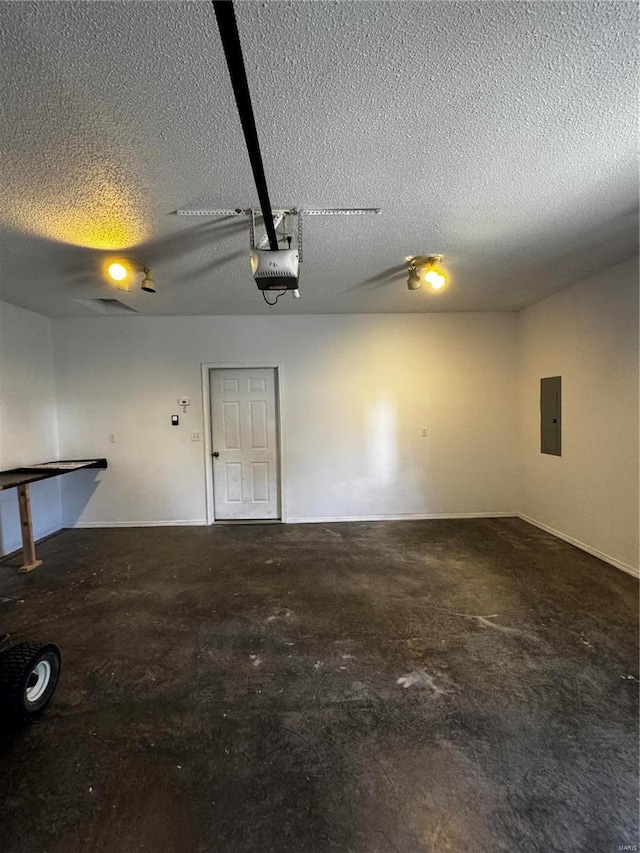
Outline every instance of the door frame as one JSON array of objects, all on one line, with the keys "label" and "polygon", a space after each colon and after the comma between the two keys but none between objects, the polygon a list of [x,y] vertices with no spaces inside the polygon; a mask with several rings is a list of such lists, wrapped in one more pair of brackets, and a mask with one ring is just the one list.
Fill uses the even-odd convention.
[{"label": "door frame", "polygon": [[278,476],[280,519],[267,520],[263,523],[287,523],[286,477],[284,421],[283,414],[284,393],[283,370],[281,364],[270,361],[245,363],[236,362],[228,363],[201,363],[203,414],[204,432],[203,436],[205,479],[206,522],[208,526],[216,522],[213,484],[213,472],[211,434],[212,434],[210,387],[210,371],[218,369],[273,369],[275,374],[274,390],[276,398],[275,402],[277,422]]}]

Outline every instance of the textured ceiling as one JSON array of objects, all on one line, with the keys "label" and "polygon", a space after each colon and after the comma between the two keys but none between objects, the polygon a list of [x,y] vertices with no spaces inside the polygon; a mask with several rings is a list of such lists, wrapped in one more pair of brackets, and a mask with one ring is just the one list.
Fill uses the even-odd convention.
[{"label": "textured ceiling", "polygon": [[[481,2],[239,2],[236,9],[273,207],[380,206],[381,216],[306,219],[300,300],[282,297],[274,313],[308,313],[515,310],[638,251],[638,183],[636,159],[638,10],[635,3]],[[240,222],[176,217],[175,209],[258,205],[212,8],[208,2],[2,3],[0,14],[0,294],[5,300],[52,315],[91,315],[87,300],[116,296],[144,314],[267,314],[248,269],[248,230]],[[160,292],[121,294],[105,283],[100,268],[112,250],[123,249],[153,267]],[[445,293],[408,292],[404,278],[383,275],[410,254],[443,253],[452,281]]]}]

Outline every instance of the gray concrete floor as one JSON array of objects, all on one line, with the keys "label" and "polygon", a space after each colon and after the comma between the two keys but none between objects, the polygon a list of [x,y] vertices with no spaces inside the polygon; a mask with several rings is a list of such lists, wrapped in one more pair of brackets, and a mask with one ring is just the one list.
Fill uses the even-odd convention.
[{"label": "gray concrete floor", "polygon": [[19,638],[55,641],[63,651],[63,676],[51,706],[33,725],[0,734],[0,849],[5,853],[196,853],[429,853],[473,851],[589,851],[607,853],[638,843],[638,646],[638,596],[634,579],[517,519],[64,531],[39,547],[46,565],[24,577],[8,564],[0,565],[0,628]]}]

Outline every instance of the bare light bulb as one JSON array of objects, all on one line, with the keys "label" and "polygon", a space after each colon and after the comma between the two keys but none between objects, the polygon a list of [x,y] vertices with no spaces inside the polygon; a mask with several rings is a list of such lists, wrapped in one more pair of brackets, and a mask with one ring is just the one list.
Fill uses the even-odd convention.
[{"label": "bare light bulb", "polygon": [[122,263],[118,262],[114,262],[109,265],[108,269],[108,273],[112,280],[118,282],[122,281],[127,278],[128,274],[128,270]]},{"label": "bare light bulb", "polygon": [[446,283],[446,276],[434,268],[429,268],[423,277],[424,280],[432,289],[437,290],[443,288]]}]

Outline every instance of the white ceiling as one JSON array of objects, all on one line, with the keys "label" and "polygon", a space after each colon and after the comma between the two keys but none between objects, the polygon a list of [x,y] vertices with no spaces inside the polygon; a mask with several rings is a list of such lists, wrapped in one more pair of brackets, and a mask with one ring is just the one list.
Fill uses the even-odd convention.
[{"label": "white ceiling", "polygon": [[[283,296],[274,313],[309,313],[516,310],[638,251],[638,181],[636,160],[638,11],[635,3],[481,2],[239,2],[236,10],[273,207],[381,206],[382,216],[307,219],[299,301]],[[239,222],[176,217],[175,209],[258,205],[212,7],[207,2],[4,2],[0,4],[0,295],[7,301],[51,315],[92,315],[83,300],[118,296],[144,314],[259,314],[269,312],[250,277],[247,231]],[[160,292],[120,295],[100,276],[106,248],[121,249],[153,267]],[[452,280],[446,293],[408,292],[404,279],[382,276],[409,255],[442,252]]]}]

